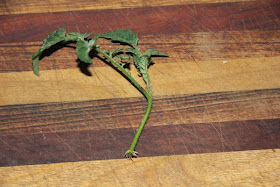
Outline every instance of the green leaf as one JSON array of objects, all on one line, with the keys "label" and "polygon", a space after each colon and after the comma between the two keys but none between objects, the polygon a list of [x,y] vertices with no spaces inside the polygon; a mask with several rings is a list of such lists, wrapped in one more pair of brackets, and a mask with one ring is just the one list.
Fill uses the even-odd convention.
[{"label": "green leaf", "polygon": [[32,59],[32,65],[34,74],[38,75],[36,76],[40,76],[39,73],[39,56],[36,56],[36,57]]},{"label": "green leaf", "polygon": [[149,49],[144,52],[143,56],[147,57],[148,63],[147,65],[149,66],[153,60],[151,57],[154,56],[159,56],[168,57],[168,54],[161,52],[155,49]]},{"label": "green leaf", "polygon": [[[98,38],[98,36],[94,36],[91,40],[87,41],[84,40],[85,37],[86,38],[91,35],[86,33],[79,36],[79,33],[71,33],[71,35],[74,35],[80,37],[77,43],[76,42],[77,48],[76,46],[77,55],[81,61],[88,63],[92,63],[92,60],[90,56],[89,57],[89,53],[94,47],[98,47],[98,45],[96,45],[96,42]],[[83,36],[84,38],[82,38]]]},{"label": "green leaf", "polygon": [[126,51],[130,52],[135,55],[137,56],[141,56],[141,53],[139,49],[137,48],[127,48]]},{"label": "green leaf", "polygon": [[137,46],[138,38],[137,34],[132,33],[132,31],[131,30],[127,28],[126,30],[122,30],[118,29],[116,31],[112,32],[105,33],[97,35],[100,36],[98,37],[109,39],[115,42],[125,43],[132,46],[132,47],[136,48]]},{"label": "green leaf", "polygon": [[39,57],[44,50],[44,48],[40,48],[40,49],[36,51],[37,52],[32,55],[32,59],[34,59],[38,57],[39,60]]},{"label": "green leaf", "polygon": [[73,41],[84,40],[86,38],[87,38],[93,34],[91,33],[84,33],[73,32],[66,34],[66,40],[72,41],[75,40]]},{"label": "green leaf", "polygon": [[65,36],[66,30],[63,28],[58,28],[60,29],[51,33],[43,40],[43,44],[41,48],[34,54],[33,53],[32,59],[33,71],[38,77],[39,75],[39,61],[40,57],[43,52],[43,51],[60,42],[65,40]]},{"label": "green leaf", "polygon": [[80,60],[87,63],[92,63],[92,59],[90,58],[89,53],[90,52],[92,48],[91,47],[93,46],[90,46],[88,41],[82,40],[80,40],[76,43],[77,45],[76,49],[77,53],[77,54]]},{"label": "green leaf", "polygon": [[43,41],[43,43],[42,48],[46,49],[54,45],[59,42],[63,41],[65,39],[65,35],[66,31],[64,28],[59,27],[59,30],[53,32],[48,35]]},{"label": "green leaf", "polygon": [[121,55],[121,60],[124,61],[128,61],[132,58],[129,57],[131,56],[126,54],[122,56]]},{"label": "green leaf", "polygon": [[142,64],[141,61],[141,56],[135,55],[133,55],[133,59],[134,65],[135,65],[137,69],[139,74],[142,75],[143,71],[144,67],[145,69],[145,64]]},{"label": "green leaf", "polygon": [[149,49],[145,51],[143,55],[143,56],[147,56],[149,58],[152,56],[163,56],[167,57],[168,55],[168,54],[161,52],[155,49]]},{"label": "green leaf", "polygon": [[138,48],[128,48],[127,51],[132,53],[133,55],[133,57],[134,63],[140,75],[142,76],[148,87],[148,90],[150,90],[150,82],[148,70],[149,66],[153,60],[151,57],[154,56],[169,56],[165,53],[157,51],[159,50],[153,49],[149,49],[144,52],[143,56]]},{"label": "green leaf", "polygon": [[123,51],[123,48],[121,47],[117,47],[116,49],[111,52],[112,56],[113,57],[117,55],[119,53]]}]

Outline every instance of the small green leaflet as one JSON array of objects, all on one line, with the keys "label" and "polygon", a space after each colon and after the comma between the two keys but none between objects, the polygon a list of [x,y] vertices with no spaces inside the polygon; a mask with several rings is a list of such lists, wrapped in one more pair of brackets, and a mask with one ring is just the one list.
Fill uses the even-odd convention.
[{"label": "small green leaflet", "polygon": [[77,53],[77,55],[81,61],[88,63],[92,63],[92,60],[90,56],[89,57],[89,53],[92,49],[92,48],[95,44],[95,40],[90,40],[89,42],[84,40],[80,40],[75,44],[77,45],[76,49]]},{"label": "small green leaflet", "polygon": [[116,49],[111,52],[111,56],[113,57],[117,55],[119,53],[123,51],[123,48],[121,47],[117,47]]},{"label": "small green leaflet", "polygon": [[140,75],[141,75],[148,86],[148,90],[152,89],[149,87],[150,83],[148,71],[149,66],[153,60],[151,57],[154,56],[168,56],[168,54],[161,52],[155,49],[149,49],[145,51],[143,55],[141,53],[139,49],[137,48],[128,48],[127,51],[132,53],[133,55],[133,57],[134,63]]},{"label": "small green leaflet", "polygon": [[149,58],[152,56],[163,56],[167,57],[168,55],[168,54],[161,52],[155,49],[149,49],[145,51],[143,55],[143,56],[147,56]]},{"label": "small green leaflet", "polygon": [[135,55],[137,56],[141,56],[141,53],[139,49],[137,48],[128,48],[126,49],[129,53],[130,52]]},{"label": "small green leaflet", "polygon": [[33,72],[38,76],[40,76],[39,71],[39,58],[41,57],[37,56],[32,58],[32,62]]},{"label": "small green leaflet", "polygon": [[91,33],[84,33],[73,32],[66,34],[66,35],[65,39],[69,41],[73,41],[84,40],[84,39],[89,37],[89,36],[93,34]]},{"label": "small green leaflet", "polygon": [[[76,46],[77,55],[81,61],[88,63],[92,63],[92,60],[90,56],[89,55],[90,51],[95,47],[97,47],[96,42],[96,40],[99,38],[95,36],[91,39],[92,40],[86,41],[83,39],[78,40],[77,44],[76,42],[77,48]],[[86,34],[85,36],[87,36]]]},{"label": "small green leaflet", "polygon": [[143,75],[147,70],[150,64],[153,60],[151,57],[154,56],[168,56],[168,54],[161,52],[155,49],[149,49],[145,51],[143,55],[141,53],[139,49],[138,48],[136,49],[132,48],[128,48],[127,51],[133,53],[133,55],[134,63],[138,70],[141,75]]},{"label": "small green leaflet", "polygon": [[153,60],[151,57],[154,56],[159,56],[168,57],[168,54],[161,52],[155,49],[149,49],[145,51],[143,55],[143,56],[147,57],[148,61],[148,64],[147,65],[149,66]]},{"label": "small green leaflet", "polygon": [[127,28],[126,30],[122,30],[118,29],[116,31],[112,32],[105,33],[97,35],[99,36],[97,37],[109,39],[115,42],[120,42],[125,43],[132,46],[132,47],[136,48],[137,46],[138,38],[137,34],[132,33],[132,31],[131,30]]}]

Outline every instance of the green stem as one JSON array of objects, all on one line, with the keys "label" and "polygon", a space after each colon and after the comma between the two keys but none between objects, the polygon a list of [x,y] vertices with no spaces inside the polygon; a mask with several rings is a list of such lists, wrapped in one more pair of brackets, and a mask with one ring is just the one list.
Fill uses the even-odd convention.
[{"label": "green stem", "polygon": [[[132,158],[133,156],[137,156],[137,152],[135,152],[135,148],[142,132],[147,121],[149,117],[152,107],[152,94],[150,88],[149,90],[148,92],[127,72],[122,66],[109,55],[103,51],[99,48],[96,48],[95,50],[113,63],[113,65],[117,67],[132,83],[145,97],[147,99],[148,105],[147,103],[147,108],[144,116],[141,122],[133,139],[129,149],[126,153],[125,157]],[[147,86],[149,89],[150,87],[150,83],[148,81]]]},{"label": "green stem", "polygon": [[127,151],[132,152],[134,151],[140,136],[149,117],[152,107],[152,97],[150,94],[149,97],[147,99],[148,102],[146,111],[144,116],[142,120],[140,125],[139,126],[133,139],[129,149],[129,150]]},{"label": "green stem", "polygon": [[113,63],[113,65],[117,67],[132,83],[148,100],[148,98],[150,95],[134,78],[116,61],[110,56],[102,50],[100,48],[96,48],[95,50]]}]

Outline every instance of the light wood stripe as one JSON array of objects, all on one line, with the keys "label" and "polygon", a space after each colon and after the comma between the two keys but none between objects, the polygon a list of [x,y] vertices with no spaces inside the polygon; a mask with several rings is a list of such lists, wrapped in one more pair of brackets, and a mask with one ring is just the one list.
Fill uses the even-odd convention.
[{"label": "light wood stripe", "polygon": [[[169,63],[157,64],[153,65],[150,69],[152,83],[155,97],[156,96],[201,93],[228,91],[232,91],[279,88],[280,84],[279,76],[280,72],[280,65],[279,63],[280,57],[271,57],[269,58],[255,58],[227,60],[226,64],[223,60],[196,62],[173,62],[172,58],[168,58]],[[89,69],[94,74],[90,77],[84,75],[77,69],[70,69],[41,71],[41,77],[37,77],[31,72],[24,72],[0,73],[0,87],[5,88],[0,90],[0,105],[5,105],[52,102],[77,101],[114,98],[141,97],[141,95],[136,89],[131,86],[129,82],[110,67],[97,67]],[[137,71],[132,68],[132,74],[137,80],[141,81],[141,77],[137,77]]]},{"label": "light wood stripe", "polygon": [[176,1],[172,0],[155,0],[151,1],[133,0],[125,0],[127,1],[112,0],[105,1],[99,0],[93,1],[89,0],[77,1],[58,0],[60,1],[54,0],[43,1],[31,0],[25,0],[24,2],[15,0],[10,0],[6,1],[0,1],[0,15],[22,14],[31,13],[40,13],[57,12],[72,11],[85,10],[108,9],[135,8],[140,7],[168,6],[173,5],[195,4],[212,3],[218,3],[235,2],[254,1],[252,0],[179,0]]},{"label": "light wood stripe", "polygon": [[138,158],[133,161],[122,159],[118,160],[92,161],[54,164],[7,167],[0,168],[0,184],[4,186],[12,185],[25,186],[55,186],[58,184],[61,186],[138,186],[183,186],[223,186],[227,185],[236,186],[279,186],[280,166],[280,149],[272,150],[267,150],[245,151],[239,152],[221,153],[186,155],[182,155],[142,158]]}]

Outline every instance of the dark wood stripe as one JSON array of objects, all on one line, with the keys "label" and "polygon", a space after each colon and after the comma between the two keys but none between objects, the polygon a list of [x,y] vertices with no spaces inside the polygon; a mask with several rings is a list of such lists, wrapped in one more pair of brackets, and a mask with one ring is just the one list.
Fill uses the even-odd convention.
[{"label": "dark wood stripe", "polygon": [[[200,33],[170,34],[164,35],[160,35],[156,38],[152,35],[148,35],[142,36],[141,41],[139,45],[141,49],[154,48],[169,54],[170,58],[157,58],[155,63],[177,62],[184,61],[204,61],[246,58],[271,57],[280,56],[280,30],[278,31],[240,31],[236,32]],[[0,45],[0,54],[3,56],[0,59],[0,73],[12,72],[31,71],[31,57],[40,47],[42,42],[33,42],[29,43],[9,43]],[[83,71],[87,71],[88,64],[82,63],[77,60],[77,57],[74,44],[65,46],[61,45],[57,45],[50,49],[44,52],[42,61],[40,64],[40,70],[79,68]],[[93,64],[90,66],[98,67],[107,65],[104,62],[97,58],[93,58]],[[104,48],[109,48],[113,49],[118,46],[101,40],[101,43]]]},{"label": "dark wood stripe", "polygon": [[[41,164],[72,161],[113,159],[122,158],[123,154],[129,146],[131,140],[145,110],[146,101],[141,98],[131,98],[127,99],[118,99],[78,102],[66,103],[33,104],[25,105],[0,106],[0,146],[1,150],[0,161],[0,166],[32,164]],[[280,89],[266,90],[200,94],[196,95],[155,98],[153,110],[137,149],[142,156],[151,156],[200,153],[249,150],[254,149],[267,149],[279,148],[280,136]]]},{"label": "dark wood stripe", "polygon": [[[236,121],[215,123],[189,124],[147,127],[142,135],[137,149],[140,153],[140,157],[181,154],[191,154],[217,152],[223,152],[280,148],[280,119],[274,119],[271,120]],[[120,129],[88,130],[73,132],[67,132],[32,134],[23,134],[19,133],[15,135],[0,136],[0,145],[1,149],[0,162],[0,166],[10,166],[32,164],[43,164],[63,162],[93,160],[118,159],[122,158],[124,153],[128,148],[131,140],[134,134],[135,129],[129,128],[124,128]]]},{"label": "dark wood stripe", "polygon": [[[20,133],[26,134],[58,132],[67,131],[95,130],[134,127],[137,128],[146,109],[146,100],[143,98],[125,98],[121,99],[114,99],[74,102],[33,104],[0,106],[0,136],[14,135]],[[152,126],[190,123],[199,123],[221,121],[234,121],[263,119],[280,118],[280,89],[273,89],[269,90],[244,91],[234,92],[226,92],[176,96],[154,97],[152,113],[147,124]]]},{"label": "dark wood stripe", "polygon": [[47,34],[57,29],[59,26],[64,27],[69,31],[90,32],[92,31],[96,33],[107,32],[118,28],[123,29],[128,27],[141,35],[154,33],[157,34],[203,32],[208,32],[240,30],[252,30],[256,29],[267,30],[276,30],[280,28],[279,18],[280,14],[280,4],[279,0],[269,0],[265,1],[260,1],[229,3],[206,4],[171,6],[123,9],[115,10],[96,10],[52,13],[14,15],[0,16],[0,43],[41,41]]}]

